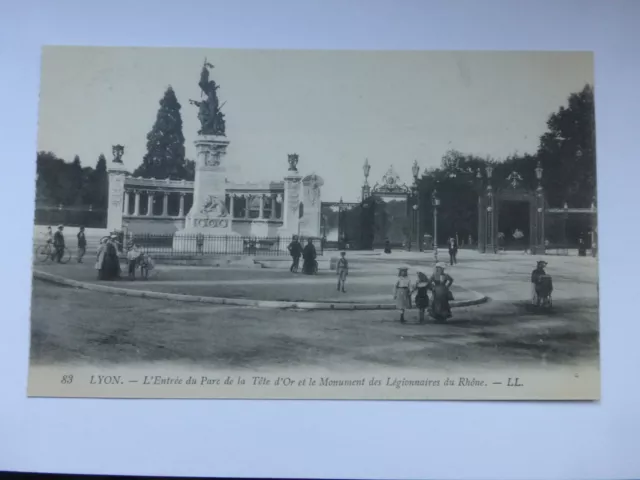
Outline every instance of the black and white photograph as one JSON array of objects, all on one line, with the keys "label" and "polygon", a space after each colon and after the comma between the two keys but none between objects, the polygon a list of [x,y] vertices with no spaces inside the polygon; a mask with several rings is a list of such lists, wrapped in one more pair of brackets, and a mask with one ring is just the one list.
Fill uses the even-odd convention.
[{"label": "black and white photograph", "polygon": [[358,51],[49,46],[42,49],[33,242],[29,395],[41,397],[324,399],[397,400],[595,400],[600,398],[598,251],[594,54],[586,51]]}]

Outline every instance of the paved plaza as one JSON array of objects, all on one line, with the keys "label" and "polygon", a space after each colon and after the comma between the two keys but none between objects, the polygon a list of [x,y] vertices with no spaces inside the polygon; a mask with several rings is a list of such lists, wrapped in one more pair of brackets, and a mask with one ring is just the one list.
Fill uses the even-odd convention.
[{"label": "paved plaza", "polygon": [[[32,318],[32,362],[37,363],[65,362],[112,363],[168,360],[223,367],[265,368],[269,366],[306,365],[339,370],[375,365],[399,367],[405,366],[450,367],[455,364],[496,365],[512,362],[540,364],[597,361],[598,327],[597,271],[594,259],[571,256],[547,256],[548,271],[554,278],[554,310],[549,315],[533,311],[528,304],[530,293],[529,277],[537,258],[522,254],[483,255],[470,251],[460,251],[459,264],[448,269],[456,283],[456,300],[473,291],[489,297],[488,304],[453,309],[454,318],[444,325],[417,325],[417,311],[409,312],[407,325],[398,324],[396,311],[298,311],[197,304],[165,300],[138,298],[70,288],[34,279]],[[335,273],[327,270],[314,277],[290,274],[285,268],[221,269],[159,265],[153,278],[145,282],[115,282],[120,287],[189,294],[249,298],[330,301],[391,301],[396,268],[407,265],[413,277],[416,271],[430,272],[433,266],[432,253],[395,252],[390,255],[349,252],[351,271],[346,295],[335,292]],[[91,263],[60,265],[34,264],[35,269],[97,284]]]}]

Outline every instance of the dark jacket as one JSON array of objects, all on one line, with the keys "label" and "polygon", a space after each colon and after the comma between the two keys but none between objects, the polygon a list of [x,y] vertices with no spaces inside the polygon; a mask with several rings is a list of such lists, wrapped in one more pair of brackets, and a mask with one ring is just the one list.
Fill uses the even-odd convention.
[{"label": "dark jacket", "polygon": [[64,237],[62,233],[59,230],[55,232],[53,242],[54,246],[59,247],[64,247],[65,245]]},{"label": "dark jacket", "polygon": [[302,247],[299,241],[293,241],[289,244],[288,249],[292,257],[300,257],[302,253]]}]

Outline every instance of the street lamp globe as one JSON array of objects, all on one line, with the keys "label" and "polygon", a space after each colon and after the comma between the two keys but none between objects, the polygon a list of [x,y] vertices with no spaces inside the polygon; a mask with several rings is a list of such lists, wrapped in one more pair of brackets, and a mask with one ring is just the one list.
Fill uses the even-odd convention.
[{"label": "street lamp globe", "polygon": [[569,206],[568,208],[568,203],[566,202],[564,202],[563,208],[565,209],[563,210],[568,210]]},{"label": "street lamp globe", "polygon": [[414,161],[412,167],[412,172],[414,179],[418,180],[417,179],[419,174],[420,169],[416,159]]},{"label": "street lamp globe", "polygon": [[541,164],[539,160],[535,169],[535,172],[537,180],[539,181],[542,179],[543,169],[541,166]]},{"label": "street lamp globe", "polygon": [[437,191],[435,189],[432,194],[432,205],[436,207],[440,205],[440,200],[437,195]]},{"label": "street lamp globe", "polygon": [[493,166],[491,165],[487,165],[486,168],[487,178],[492,178],[493,168]]},{"label": "street lamp globe", "polygon": [[417,205],[413,205],[413,207],[412,207],[414,211],[417,211],[418,210],[418,206]]},{"label": "street lamp globe", "polygon": [[476,178],[478,179],[482,179],[482,174],[479,168],[478,168],[476,172]]},{"label": "street lamp globe", "polygon": [[488,213],[492,212],[493,209],[492,206],[488,206],[487,208],[487,212],[490,212]]}]

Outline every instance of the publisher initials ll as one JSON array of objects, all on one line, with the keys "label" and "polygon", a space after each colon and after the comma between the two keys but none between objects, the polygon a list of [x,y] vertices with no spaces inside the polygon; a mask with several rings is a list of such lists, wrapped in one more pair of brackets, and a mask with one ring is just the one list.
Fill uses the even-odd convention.
[{"label": "publisher initials ll", "polygon": [[520,383],[519,384],[519,379],[518,377],[514,378],[508,377],[507,387],[519,387],[524,385]]}]

